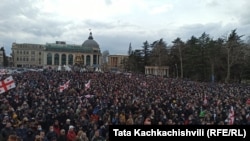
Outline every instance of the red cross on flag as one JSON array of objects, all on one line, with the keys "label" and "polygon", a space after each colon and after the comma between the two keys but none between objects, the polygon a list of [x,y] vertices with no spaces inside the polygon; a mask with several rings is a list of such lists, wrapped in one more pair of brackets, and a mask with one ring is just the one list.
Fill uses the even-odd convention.
[{"label": "red cross on flag", "polygon": [[12,76],[10,76],[8,77],[2,81],[0,81],[0,94],[5,92],[11,89],[16,87],[15,83]]}]

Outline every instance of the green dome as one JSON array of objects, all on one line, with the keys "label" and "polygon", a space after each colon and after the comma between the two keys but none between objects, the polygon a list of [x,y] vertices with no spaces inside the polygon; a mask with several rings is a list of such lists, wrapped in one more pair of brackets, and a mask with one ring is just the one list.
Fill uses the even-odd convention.
[{"label": "green dome", "polygon": [[83,42],[82,46],[84,47],[95,48],[99,48],[99,44],[93,39],[92,32],[90,32],[90,34],[87,40]]}]

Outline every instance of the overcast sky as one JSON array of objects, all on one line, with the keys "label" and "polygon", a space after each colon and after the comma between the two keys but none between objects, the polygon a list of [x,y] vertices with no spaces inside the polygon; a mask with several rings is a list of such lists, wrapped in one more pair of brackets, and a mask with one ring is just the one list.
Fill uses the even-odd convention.
[{"label": "overcast sky", "polygon": [[110,54],[127,54],[130,41],[133,49],[137,49],[141,47],[146,40],[151,43],[162,38],[168,45],[179,36],[184,42],[193,35],[199,37],[204,32],[215,38],[225,36],[233,30],[237,28],[237,33],[241,35],[250,36],[250,0],[1,0],[0,5],[0,45],[5,47],[7,54],[11,53],[11,46],[13,42],[20,43],[36,43],[40,44],[53,43],[56,41],[65,41],[69,44],[81,44],[89,37],[89,29],[91,29],[94,38],[99,44],[102,52],[107,49]]}]

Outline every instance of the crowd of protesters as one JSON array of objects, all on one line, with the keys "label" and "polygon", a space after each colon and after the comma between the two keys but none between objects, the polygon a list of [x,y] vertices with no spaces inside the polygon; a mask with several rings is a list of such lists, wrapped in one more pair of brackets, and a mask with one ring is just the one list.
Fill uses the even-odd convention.
[{"label": "crowd of protesters", "polygon": [[[16,87],[4,93],[0,94],[1,103],[0,108],[0,118],[1,122],[0,127],[1,131],[0,138],[1,141],[6,141],[11,138],[24,141],[109,141],[108,125],[193,125],[227,125],[231,124],[238,125],[250,125],[250,110],[247,101],[250,97],[250,87],[245,85],[237,84],[207,83],[153,76],[146,76],[141,74],[101,72],[90,72],[45,71],[41,72],[25,72],[21,74],[12,74]],[[59,85],[63,85],[69,80],[68,87],[61,92],[59,90]],[[1,80],[3,80],[10,75],[3,75]],[[84,86],[90,81],[90,87]]]}]

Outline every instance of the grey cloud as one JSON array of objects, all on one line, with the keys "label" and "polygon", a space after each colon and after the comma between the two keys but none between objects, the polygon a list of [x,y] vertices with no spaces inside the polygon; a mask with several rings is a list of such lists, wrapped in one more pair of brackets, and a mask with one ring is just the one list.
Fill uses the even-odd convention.
[{"label": "grey cloud", "polygon": [[138,25],[132,24],[128,22],[124,21],[117,19],[119,20],[115,20],[111,22],[102,22],[94,20],[88,20],[84,21],[85,26],[88,27],[92,27],[96,29],[101,29],[105,30],[110,29],[121,28],[125,29],[123,28],[134,28],[138,29],[139,27]]},{"label": "grey cloud", "polygon": [[102,22],[91,20],[87,20],[84,22],[87,27],[92,27],[100,29],[111,29],[115,27],[113,23]]},{"label": "grey cloud", "polygon": [[250,1],[248,0],[247,0],[243,3],[242,8],[240,11],[237,11],[241,13],[240,16],[240,22],[245,25],[249,25],[250,23],[250,17],[249,19],[250,15],[250,10],[249,9],[250,5]]},{"label": "grey cloud", "polygon": [[35,0],[2,0],[0,4],[0,8],[2,12],[0,12],[0,16],[2,20],[6,20],[14,16],[15,17],[21,14],[27,15],[29,17],[35,17],[38,11],[38,10],[35,6],[31,5],[37,1]]},{"label": "grey cloud", "polygon": [[144,44],[142,43],[147,40],[145,37],[146,36],[139,36],[130,32],[125,33],[117,34],[116,34],[112,36],[100,35],[96,35],[95,37],[96,41],[100,44],[101,51],[108,50],[110,54],[125,54],[125,56],[127,52],[129,47],[129,43],[133,44],[132,45],[132,48],[135,49],[142,48],[140,47]]},{"label": "grey cloud", "polygon": [[212,7],[219,6],[219,5],[218,1],[214,0],[210,0],[212,1],[209,1],[205,4],[209,7]]},{"label": "grey cloud", "polygon": [[21,32],[30,34],[34,34],[36,36],[46,36],[48,35],[53,37],[56,36],[60,36],[63,29],[62,24],[64,23],[55,21],[50,17],[46,17],[44,20],[43,18],[37,7],[37,5],[35,5],[37,1],[29,0],[21,1],[23,0],[14,0],[8,1],[10,0],[3,0],[5,1],[0,4],[1,11],[5,11],[4,12],[0,12],[1,14],[0,27],[1,31],[6,32]]},{"label": "grey cloud", "polygon": [[112,1],[110,0],[105,0],[105,4],[107,5],[111,5],[112,3]]},{"label": "grey cloud", "polygon": [[42,36],[59,37],[65,32],[65,26],[70,23],[57,21],[52,20],[48,20],[36,21],[36,20],[31,23],[30,22],[30,26],[23,26],[22,31],[25,32],[32,34],[39,37]]}]

